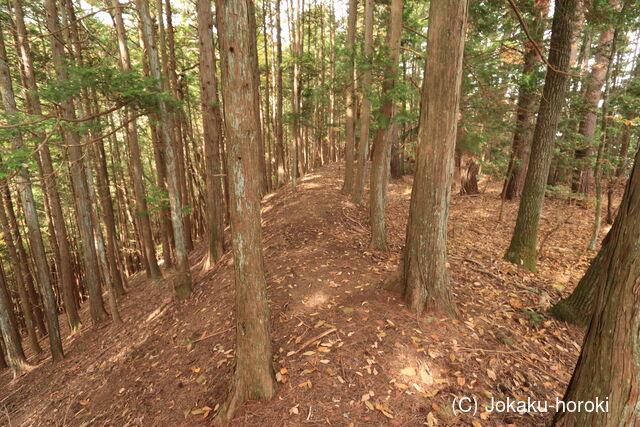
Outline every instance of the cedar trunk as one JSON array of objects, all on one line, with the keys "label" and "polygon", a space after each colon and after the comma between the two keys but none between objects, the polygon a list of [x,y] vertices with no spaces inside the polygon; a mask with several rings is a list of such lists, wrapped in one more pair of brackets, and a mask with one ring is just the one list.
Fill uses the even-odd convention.
[{"label": "cedar trunk", "polygon": [[638,152],[635,165],[625,191],[618,216],[608,236],[608,244],[602,248],[602,265],[596,280],[594,312],[577,365],[564,397],[564,401],[592,401],[597,397],[603,400],[608,398],[608,412],[558,412],[554,419],[553,426],[635,426],[640,418],[640,405],[638,399],[640,393],[638,379],[640,375],[640,312],[637,308],[640,304],[640,293],[638,289],[640,281],[640,244],[640,169]]},{"label": "cedar trunk", "polygon": [[[186,299],[192,291],[192,285],[182,213],[182,204],[178,177],[179,171],[170,127],[167,123],[168,112],[165,100],[161,98],[158,100],[159,116],[159,139],[164,150],[169,198],[170,204],[171,222],[176,252],[176,270],[177,276],[174,281],[174,289],[178,299]],[[161,73],[158,52],[153,35],[153,26],[148,6],[147,0],[135,0],[140,17],[145,49],[148,57],[151,76],[158,82],[162,82],[163,77]]]},{"label": "cedar trunk", "polygon": [[416,160],[416,169],[411,197],[409,219],[407,227],[403,277],[406,304],[413,313],[421,313],[425,307],[429,310],[441,310],[453,315],[457,314],[447,270],[447,223],[457,126],[465,33],[469,1],[456,0],[432,0],[430,4],[426,71],[422,97],[422,103]]},{"label": "cedar trunk", "polygon": [[372,75],[371,68],[373,64],[372,59],[373,25],[373,0],[365,0],[364,21],[364,47],[363,51],[365,66],[362,77],[362,101],[360,113],[360,135],[357,153],[356,152],[357,159],[355,167],[355,178],[353,187],[352,198],[353,203],[357,204],[361,203],[364,191],[365,181],[365,175],[368,156],[369,136],[369,132],[371,120],[371,95]]},{"label": "cedar trunk", "polygon": [[[66,150],[74,193],[80,238],[82,245],[82,252],[86,274],[86,285],[88,289],[91,316],[94,323],[98,323],[104,319],[106,315],[103,303],[98,262],[96,253],[91,212],[92,207],[88,202],[89,198],[86,179],[84,173],[84,156],[79,134],[73,127],[63,127],[63,138],[67,145]],[[59,36],[60,28],[58,20],[56,0],[47,0],[45,4],[47,15],[47,28],[50,34],[51,52],[57,79],[61,81],[68,81],[64,47]],[[59,103],[59,113],[62,119],[71,122],[76,121],[75,106],[71,97],[67,97]]]},{"label": "cedar trunk", "polygon": [[345,129],[345,176],[342,189],[343,193],[347,194],[351,194],[353,188],[354,172],[355,150],[355,113],[354,109],[355,89],[355,70],[354,61],[355,57],[354,53],[357,17],[357,10],[358,0],[349,0],[347,27],[346,47],[346,76],[345,99],[346,108]]},{"label": "cedar trunk", "polygon": [[400,40],[402,29],[403,0],[393,0],[390,4],[390,13],[387,45],[389,53],[387,68],[382,88],[382,94],[384,101],[379,110],[380,116],[383,122],[376,132],[373,142],[373,156],[370,180],[370,218],[372,233],[371,246],[376,249],[387,251],[387,245],[385,229],[385,217],[387,188],[389,172],[390,153],[392,142],[392,131],[393,127],[392,120],[395,108],[395,102],[392,95],[395,85],[397,67],[399,58]]},{"label": "cedar trunk", "polygon": [[[138,135],[137,121],[131,114],[129,109],[125,107],[124,112],[124,119],[126,123],[126,137],[129,150],[129,162],[135,200],[135,214],[140,227],[140,235],[149,275],[153,280],[163,277],[158,265],[153,238],[149,211],[147,206],[141,157]],[[114,8],[114,24],[118,39],[120,66],[124,72],[131,72],[131,62],[126,37],[126,32],[122,15],[122,6],[118,0],[111,0]]]},{"label": "cedar trunk", "polygon": [[248,33],[256,29],[251,26],[253,6],[251,0],[218,0],[216,4],[218,33],[220,42],[222,79],[225,83],[222,87],[224,105],[225,133],[227,140],[227,158],[230,192],[230,217],[236,288],[236,366],[227,401],[221,409],[218,420],[222,422],[230,420],[236,408],[246,400],[251,399],[261,400],[271,398],[275,392],[275,382],[272,364],[272,347],[270,333],[270,320],[264,268],[260,214],[260,202],[261,180],[257,146],[261,145],[258,112],[254,107],[256,83],[252,75],[252,62],[251,55],[256,53],[251,46],[253,37]]},{"label": "cedar trunk", "polygon": [[568,84],[568,74],[571,49],[571,40],[576,8],[578,0],[558,0],[555,7],[548,61],[547,73],[534,134],[531,154],[515,227],[510,246],[504,258],[531,271],[536,269],[536,245],[538,228],[553,151],[557,128]]},{"label": "cedar trunk", "polygon": [[197,13],[200,54],[200,82],[204,145],[208,243],[208,254],[207,263],[212,266],[224,253],[224,220],[222,186],[222,180],[219,155],[222,138],[222,124],[219,103],[217,93],[217,82],[212,29],[213,21],[210,0],[197,0]]}]

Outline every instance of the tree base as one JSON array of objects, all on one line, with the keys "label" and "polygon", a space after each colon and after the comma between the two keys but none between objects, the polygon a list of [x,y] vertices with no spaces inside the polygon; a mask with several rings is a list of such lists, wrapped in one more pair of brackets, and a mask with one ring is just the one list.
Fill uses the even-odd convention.
[{"label": "tree base", "polygon": [[192,291],[192,287],[190,277],[184,274],[180,274],[176,279],[176,284],[174,289],[176,294],[177,299],[180,301],[184,300],[189,297]]},{"label": "tree base", "polygon": [[555,304],[549,311],[551,314],[559,320],[563,321],[579,326],[584,327],[588,326],[588,320],[583,317],[566,299],[562,299]]},{"label": "tree base", "polygon": [[504,257],[505,260],[515,264],[526,270],[531,272],[535,272],[537,268],[536,265],[537,258],[535,250],[531,251],[526,251],[530,253],[519,253],[523,251],[518,251],[509,249]]}]

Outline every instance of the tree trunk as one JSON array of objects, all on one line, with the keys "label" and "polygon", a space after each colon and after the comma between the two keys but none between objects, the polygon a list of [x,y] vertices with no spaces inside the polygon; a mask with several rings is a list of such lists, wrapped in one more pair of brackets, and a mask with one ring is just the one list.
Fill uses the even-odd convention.
[{"label": "tree trunk", "polygon": [[[64,358],[58,320],[58,315],[52,283],[35,207],[35,203],[27,168],[21,165],[18,169],[17,177],[18,189],[22,203],[25,219],[28,229],[32,253],[34,258],[45,309],[50,346],[53,361],[56,362]],[[18,112],[16,106],[8,65],[4,39],[0,30],[0,90],[4,107],[9,120],[14,120]],[[17,132],[11,140],[11,147],[14,152],[24,151],[21,133]],[[12,342],[6,342],[8,349],[12,346]],[[11,308],[5,305],[0,311]]]},{"label": "tree trunk", "polygon": [[[103,304],[99,278],[99,267],[96,253],[91,211],[92,207],[88,203],[88,191],[84,174],[84,156],[80,136],[73,127],[63,127],[63,137],[67,147],[67,154],[75,200],[86,276],[86,283],[90,296],[89,300],[91,316],[94,323],[98,323],[104,319],[106,315]],[[58,20],[56,0],[46,0],[45,6],[47,13],[47,29],[50,34],[51,52],[57,78],[60,82],[68,80],[64,49],[60,35],[60,26]],[[77,121],[73,100],[70,96],[60,102],[59,107],[59,112],[62,119],[69,122]]]},{"label": "tree trunk", "polygon": [[[593,141],[595,134],[597,122],[597,112],[603,85],[611,60],[611,52],[615,29],[613,25],[608,25],[601,31],[598,42],[598,47],[595,54],[595,60],[592,66],[590,74],[587,79],[583,102],[584,115],[579,126],[579,133],[582,139],[581,147],[575,151],[575,158],[578,162],[579,166],[575,169],[572,184],[572,190],[579,193],[588,194],[592,175],[590,166],[587,161],[589,156],[593,154]],[[609,5],[614,11],[619,12],[619,0],[609,0]]]},{"label": "tree trunk", "polygon": [[511,200],[520,196],[526,175],[531,147],[531,140],[533,132],[533,120],[535,116],[535,109],[538,102],[537,85],[537,79],[533,80],[541,59],[533,45],[535,42],[541,49],[549,3],[536,1],[530,8],[532,17],[529,26],[529,31],[532,35],[533,41],[528,40],[524,45],[524,62],[518,96],[518,102],[516,114],[516,123],[513,137],[512,150],[507,177],[503,191],[503,197],[507,200]]},{"label": "tree trunk", "polygon": [[355,114],[354,109],[355,87],[355,68],[354,63],[355,57],[355,53],[354,49],[355,45],[357,18],[357,10],[358,0],[349,0],[347,27],[347,34],[345,47],[347,56],[346,61],[346,74],[345,101],[346,107],[345,130],[345,176],[342,189],[343,193],[347,194],[351,194],[353,189],[355,153]]},{"label": "tree trunk", "polygon": [[[65,311],[71,331],[79,329],[81,323],[74,295],[75,289],[75,282],[72,271],[72,260],[69,247],[68,234],[64,220],[61,201],[57,186],[49,144],[45,143],[40,145],[39,154],[45,192],[48,197],[51,210],[52,226],[60,256],[59,275],[65,307]],[[21,4],[19,0],[13,0],[13,11],[15,15],[16,39],[20,57],[23,84],[25,91],[26,106],[29,113],[38,116],[42,115],[41,105],[37,87],[31,52]],[[40,135],[39,139],[44,140],[44,135]]]},{"label": "tree trunk", "polygon": [[362,103],[360,113],[360,138],[357,153],[357,158],[354,185],[351,201],[355,204],[360,204],[363,196],[365,183],[365,174],[368,156],[369,137],[369,133],[371,118],[371,92],[372,76],[371,67],[373,66],[372,55],[373,29],[373,0],[365,0],[364,21],[364,47],[363,51],[365,66],[362,77]]},{"label": "tree trunk", "polygon": [[[140,148],[138,140],[138,131],[136,119],[132,117],[129,109],[125,107],[124,112],[124,119],[127,123],[126,128],[126,136],[129,153],[129,162],[135,200],[136,217],[140,226],[140,231],[143,251],[148,267],[149,276],[153,279],[158,279],[163,276],[158,265],[153,238],[149,211],[147,205]],[[118,0],[112,0],[114,24],[118,39],[120,66],[122,71],[131,72],[131,62],[126,37],[126,32],[122,15],[122,6]]]},{"label": "tree trunk", "polygon": [[[174,282],[174,289],[179,300],[188,297],[192,290],[191,277],[188,260],[184,230],[184,224],[182,220],[182,205],[178,180],[178,170],[176,157],[170,129],[165,120],[168,114],[166,103],[163,99],[159,99],[159,125],[160,129],[159,137],[164,149],[171,214],[171,221],[176,251],[176,268],[177,276]],[[145,48],[149,59],[150,75],[158,82],[162,81],[158,54],[153,35],[153,26],[148,7],[147,0],[135,0],[140,17]]]},{"label": "tree trunk", "polygon": [[577,365],[564,397],[563,401],[593,401],[597,396],[602,400],[607,399],[607,411],[577,411],[573,412],[558,410],[553,421],[553,426],[634,426],[640,418],[640,406],[638,400],[638,378],[640,374],[640,312],[637,308],[640,304],[640,294],[637,287],[640,282],[640,265],[637,261],[640,257],[640,183],[640,151],[636,156],[635,165],[625,191],[619,214],[608,235],[608,244],[601,249],[602,263],[595,282],[595,308]]},{"label": "tree trunk", "polygon": [[[16,283],[27,333],[27,337],[34,354],[38,354],[42,352],[35,329],[35,320],[31,300],[26,287],[26,282],[24,268],[20,261],[11,233],[8,219],[2,197],[0,197],[0,225],[2,229],[3,237],[8,250],[11,266]],[[8,185],[7,181],[3,180],[0,185]]]},{"label": "tree trunk", "polygon": [[[0,330],[5,346],[5,350],[7,356],[5,360],[15,377],[25,370],[30,368],[24,353],[20,337],[12,303],[6,285],[4,272],[0,272]],[[0,263],[0,270],[3,268]]]},{"label": "tree trunk", "polygon": [[[182,127],[181,117],[185,116],[181,105],[176,108],[176,112],[170,113],[173,125],[174,137],[173,142],[177,176],[178,187],[180,192],[181,205],[183,209],[190,206],[189,192],[187,186],[187,165],[185,157],[185,152],[184,131]],[[167,24],[166,33],[168,51],[165,47],[164,42],[162,52],[166,58],[163,62],[163,68],[165,72],[167,84],[170,82],[170,86],[173,97],[177,100],[181,100],[177,74],[177,63],[175,53],[175,47],[174,32],[172,20],[172,10],[170,0],[164,0]],[[191,218],[191,211],[182,213],[184,239],[187,252],[193,250],[193,244]],[[159,12],[158,21],[161,22],[161,14]],[[162,30],[162,23],[160,27]]]},{"label": "tree trunk", "polygon": [[535,271],[537,252],[536,245],[538,228],[549,170],[553,155],[553,150],[559,118],[561,113],[568,84],[568,75],[572,33],[577,0],[558,0],[555,7],[546,78],[535,128],[530,158],[516,223],[510,246],[504,258],[529,270]]},{"label": "tree trunk", "polygon": [[255,93],[258,89],[251,73],[252,36],[248,33],[256,29],[251,26],[252,18],[248,15],[254,10],[250,0],[218,0],[216,4],[218,32],[220,43],[222,79],[225,83],[222,87],[228,153],[227,157],[230,189],[230,216],[236,287],[236,366],[228,397],[219,414],[220,420],[229,421],[240,404],[249,399],[270,399],[275,394],[275,382],[272,364],[272,346],[270,336],[270,322],[263,261],[260,213],[260,184],[258,151],[255,147],[262,143],[258,129],[260,121],[253,106]]},{"label": "tree trunk", "polygon": [[416,169],[412,191],[403,268],[403,280],[406,304],[412,312],[420,314],[425,307],[429,310],[441,310],[451,315],[457,316],[457,309],[450,286],[447,268],[447,225],[454,152],[455,148],[465,34],[469,1],[456,0],[432,0],[430,6],[425,79],[422,94],[422,103],[416,162]]},{"label": "tree trunk", "polygon": [[198,0],[197,7],[198,28],[200,52],[200,80],[201,102],[204,138],[207,222],[208,240],[208,253],[207,264],[211,267],[224,253],[224,222],[221,169],[219,152],[222,139],[222,125],[220,109],[217,92],[217,82],[212,29],[213,21],[210,0]]},{"label": "tree trunk", "polygon": [[33,282],[33,277],[30,270],[30,263],[22,239],[14,210],[10,192],[8,187],[5,187],[2,192],[2,195],[7,212],[12,235],[15,242],[18,253],[20,263],[24,270],[26,287],[32,305],[37,326],[43,336],[47,335],[44,317],[45,318],[40,302],[40,299]]},{"label": "tree trunk", "polygon": [[465,195],[479,194],[478,181],[477,176],[479,172],[480,168],[473,158],[470,154],[461,153],[460,176],[460,185],[459,194]]},{"label": "tree trunk", "polygon": [[284,143],[283,118],[283,87],[282,64],[282,43],[280,10],[281,8],[281,0],[276,0],[276,47],[277,51],[276,56],[277,65],[276,88],[276,109],[275,122],[276,144],[276,160],[277,166],[278,186],[282,186],[286,181],[286,171],[287,173]]},{"label": "tree trunk", "polygon": [[382,122],[375,135],[373,142],[373,157],[370,180],[370,218],[372,233],[371,246],[376,249],[386,251],[387,247],[385,228],[385,216],[390,153],[392,142],[391,134],[393,126],[392,122],[395,108],[395,102],[392,96],[395,87],[396,71],[398,65],[402,24],[403,0],[393,0],[390,4],[390,13],[387,46],[388,50],[387,67],[382,88],[383,103],[378,111]]}]

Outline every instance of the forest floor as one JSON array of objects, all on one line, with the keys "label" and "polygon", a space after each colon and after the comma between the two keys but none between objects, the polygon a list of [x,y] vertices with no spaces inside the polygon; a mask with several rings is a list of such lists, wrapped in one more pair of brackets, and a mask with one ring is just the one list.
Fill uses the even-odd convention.
[{"label": "forest floor", "polygon": [[[579,353],[584,331],[551,318],[545,309],[575,286],[593,255],[585,250],[591,227],[592,211],[555,199],[546,200],[540,234],[545,241],[538,272],[532,275],[503,260],[517,210],[517,201],[504,204],[503,221],[499,222],[500,202],[497,184],[482,185],[484,194],[452,197],[449,227],[449,264],[460,316],[456,321],[438,313],[426,313],[418,318],[403,307],[401,296],[381,286],[397,267],[404,238],[411,187],[410,178],[391,182],[387,219],[390,253],[370,251],[366,206],[354,206],[340,191],[343,168],[335,163],[302,178],[296,193],[288,186],[266,197],[263,203],[263,238],[278,385],[277,396],[268,402],[250,402],[241,407],[232,424],[241,426],[368,425],[490,426],[495,425],[538,426],[550,421],[554,409],[545,414],[488,414],[480,408],[475,417],[452,412],[453,397],[476,397],[481,405],[505,397],[553,402],[563,395]],[[6,371],[0,378],[0,424],[16,426],[49,425],[162,425],[209,425],[219,404],[223,402],[233,369],[234,323],[233,261],[230,252],[213,268],[204,269],[205,248],[201,245],[190,255],[195,292],[184,303],[173,300],[170,274],[156,283],[139,274],[129,279],[129,291],[120,304],[124,325],[118,328],[109,322],[93,328],[84,309],[85,328],[65,339],[66,360],[54,366],[46,356],[29,358],[36,368],[15,380]]]}]

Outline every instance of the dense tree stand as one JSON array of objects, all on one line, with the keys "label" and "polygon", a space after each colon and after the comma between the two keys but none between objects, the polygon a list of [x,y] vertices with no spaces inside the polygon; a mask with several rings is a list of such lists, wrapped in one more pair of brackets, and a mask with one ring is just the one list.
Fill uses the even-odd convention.
[{"label": "dense tree stand", "polygon": [[640,244],[640,175],[639,152],[619,210],[619,214],[609,234],[609,242],[603,249],[604,253],[596,284],[594,312],[574,374],[564,397],[564,401],[592,401],[596,398],[608,399],[609,412],[558,412],[554,419],[554,426],[627,426],[636,425],[640,419],[639,389],[640,363],[640,293]]}]

